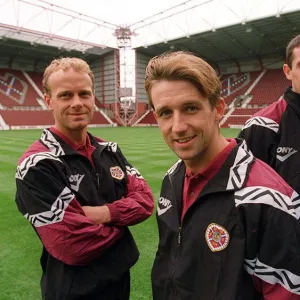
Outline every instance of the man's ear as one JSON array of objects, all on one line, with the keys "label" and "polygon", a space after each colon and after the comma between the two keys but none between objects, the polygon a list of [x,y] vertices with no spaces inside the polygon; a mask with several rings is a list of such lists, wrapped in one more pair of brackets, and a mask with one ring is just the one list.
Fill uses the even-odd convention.
[{"label": "man's ear", "polygon": [[284,64],[283,67],[283,71],[285,75],[288,80],[292,80],[291,70],[290,67],[286,64]]},{"label": "man's ear", "polygon": [[48,94],[44,94],[44,101],[46,102],[48,109],[48,110],[52,111],[53,110],[51,98]]},{"label": "man's ear", "polygon": [[217,102],[217,104],[215,106],[216,113],[215,116],[215,120],[219,122],[222,118],[224,115],[225,110],[226,106],[226,104],[223,98],[220,98]]}]

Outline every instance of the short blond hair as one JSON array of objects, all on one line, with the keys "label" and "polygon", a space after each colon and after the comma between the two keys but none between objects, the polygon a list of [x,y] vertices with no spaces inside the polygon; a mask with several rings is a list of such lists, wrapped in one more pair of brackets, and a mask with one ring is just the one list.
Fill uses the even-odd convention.
[{"label": "short blond hair", "polygon": [[151,90],[152,86],[156,81],[163,80],[185,80],[191,82],[199,91],[203,97],[208,98],[211,107],[215,107],[216,103],[220,99],[221,83],[218,76],[213,68],[206,62],[204,60],[189,52],[181,51],[177,51],[175,52],[170,52],[164,53],[151,59],[148,64],[146,70],[145,85],[145,89],[148,95],[149,102],[152,108],[154,108],[151,96]]},{"label": "short blond hair", "polygon": [[62,57],[64,58],[55,59],[47,66],[44,72],[43,77],[42,83],[44,91],[46,94],[50,95],[51,93],[50,89],[48,85],[48,80],[51,74],[59,70],[68,71],[66,70],[72,69],[78,72],[80,72],[87,73],[91,79],[93,92],[94,92],[94,75],[87,62],[79,58],[71,57]]}]

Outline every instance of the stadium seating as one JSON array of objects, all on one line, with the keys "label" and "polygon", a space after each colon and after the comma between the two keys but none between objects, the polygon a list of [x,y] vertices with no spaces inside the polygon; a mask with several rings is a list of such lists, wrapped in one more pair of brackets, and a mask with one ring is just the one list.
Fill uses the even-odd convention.
[{"label": "stadium seating", "polygon": [[222,128],[233,127],[242,127],[245,123],[250,117],[251,116],[237,116],[233,115],[235,116],[230,116],[222,126]]},{"label": "stadium seating", "polygon": [[[24,72],[19,70],[5,69],[0,69],[0,115],[5,123],[11,128],[24,128],[49,126],[53,125],[54,121],[51,112],[47,111],[46,106],[42,97],[43,93],[42,82],[42,74],[35,72]],[[113,126],[110,120],[104,117],[103,113],[98,110],[103,107],[103,106],[97,98],[95,103],[98,108],[94,115],[93,119],[91,123],[95,126]]]},{"label": "stadium seating", "polygon": [[[54,124],[54,120],[51,111],[32,111],[10,110],[2,110],[0,113],[3,119],[7,125],[13,128],[18,127],[22,128],[25,127],[37,127],[50,126]],[[105,118],[101,112],[95,112],[93,119],[92,118],[91,124],[99,126],[111,126],[112,124]]]},{"label": "stadium seating", "polygon": [[252,105],[268,105],[279,99],[282,95],[286,88],[290,85],[290,81],[287,80],[282,70],[280,69],[276,69],[272,70],[267,70],[266,72],[257,85],[255,86],[251,92],[252,98],[249,104]]},{"label": "stadium seating", "polygon": [[260,108],[238,108],[234,110],[234,111],[226,120],[222,125],[223,128],[229,127],[240,126],[244,125],[244,124],[252,115],[260,110]]},{"label": "stadium seating", "polygon": [[230,105],[233,100],[239,95],[244,95],[251,86],[253,83],[257,78],[261,72],[259,71],[255,71],[257,72],[240,73],[236,74],[228,74],[224,76],[221,77],[221,81],[222,85],[221,95],[224,99],[227,105]]},{"label": "stadium seating", "polygon": [[[50,112],[46,111],[46,107],[41,103],[42,89],[42,74],[35,72],[25,72],[18,70],[4,69],[0,69],[0,114],[7,125],[20,127],[25,126],[48,126],[54,123]],[[221,93],[228,107],[237,96],[243,95],[247,92],[252,98],[245,108],[235,108],[233,112],[227,108],[226,113],[222,127],[227,127],[242,126],[246,120],[262,107],[270,104],[279,99],[288,85],[289,87],[289,82],[285,77],[281,69],[267,70],[253,88],[253,84],[262,71],[227,74],[221,76],[222,88]],[[110,121],[103,116],[99,109],[103,109],[104,106],[97,98],[95,104],[98,108],[91,123],[102,126],[111,126]],[[149,110],[135,125],[146,126],[156,126],[157,124],[152,111]],[[40,104],[36,99],[40,99]]]},{"label": "stadium seating", "polygon": [[157,125],[157,122],[152,111],[149,110],[148,113],[145,114],[140,121],[136,124],[134,125],[141,125],[139,126],[145,125],[152,126],[150,125],[154,126],[152,125]]},{"label": "stadium seating", "polygon": [[236,108],[232,115],[237,116],[251,116],[260,110],[260,108]]},{"label": "stadium seating", "polygon": [[106,105],[100,102],[100,101],[96,96],[95,101],[96,108],[97,107],[100,109],[105,108],[109,105]]},{"label": "stadium seating", "polygon": [[[288,81],[283,73],[282,69],[269,69],[271,70],[266,70],[264,74],[252,89],[253,90],[248,90],[249,94],[251,97],[250,101],[247,103],[245,108],[235,108],[233,112],[225,111],[231,115],[224,115],[224,121],[220,123],[222,127],[240,127],[244,125],[245,121],[251,117],[254,113],[276,101],[281,97],[285,90],[290,84],[290,81]],[[236,97],[238,95],[243,95],[243,89],[242,89],[232,96]],[[249,84],[248,88],[251,86]]]},{"label": "stadium seating", "polygon": [[10,126],[48,126],[54,124],[54,119],[53,121],[52,113],[48,111],[32,111],[10,110],[2,110],[4,111],[0,111],[0,113],[6,124]]},{"label": "stadium seating", "polygon": [[[246,73],[230,74],[221,75],[220,79],[222,84],[222,89],[221,94],[225,101],[228,106],[238,95],[242,95],[246,93],[246,92],[261,73],[259,70],[255,72]],[[156,125],[157,123],[151,111],[144,116],[136,125]],[[226,113],[228,112],[228,108],[226,108]],[[239,120],[239,118],[235,117],[233,118]],[[228,126],[226,122],[224,126]],[[241,119],[244,120],[245,118]]]},{"label": "stadium seating", "polygon": [[105,126],[110,126],[111,124],[103,115],[101,112],[95,112],[94,115],[93,120],[92,118],[91,124],[93,124]]},{"label": "stadium seating", "polygon": [[[16,108],[22,106],[39,108],[42,108],[38,102],[37,98],[41,99],[41,94],[37,93],[37,92],[33,86],[37,80],[37,72],[34,77],[33,84],[26,78],[23,72],[19,70],[5,69],[0,69],[0,104],[8,108]],[[41,76],[40,79],[41,82]]]},{"label": "stadium seating", "polygon": [[43,93],[42,79],[43,75],[43,74],[36,72],[26,72],[30,77],[38,88],[39,88],[42,93]]}]

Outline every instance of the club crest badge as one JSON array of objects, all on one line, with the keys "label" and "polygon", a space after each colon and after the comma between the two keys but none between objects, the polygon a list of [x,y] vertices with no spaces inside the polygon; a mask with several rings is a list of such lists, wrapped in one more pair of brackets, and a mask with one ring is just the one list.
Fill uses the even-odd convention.
[{"label": "club crest badge", "polygon": [[215,223],[211,223],[207,228],[205,234],[205,238],[208,245],[211,251],[216,252],[224,250],[228,245],[229,243],[230,238],[229,234],[227,230],[221,226]]},{"label": "club crest badge", "polygon": [[114,166],[116,167],[112,167],[110,168],[111,176],[116,179],[121,180],[124,178],[124,173],[122,169],[118,166]]}]

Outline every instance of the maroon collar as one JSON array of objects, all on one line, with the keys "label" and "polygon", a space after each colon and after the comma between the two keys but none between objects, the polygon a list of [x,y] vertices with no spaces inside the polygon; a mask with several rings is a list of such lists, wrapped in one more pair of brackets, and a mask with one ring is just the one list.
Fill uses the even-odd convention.
[{"label": "maroon collar", "polygon": [[73,149],[77,151],[81,149],[83,148],[81,147],[88,147],[92,146],[91,143],[88,133],[86,136],[86,140],[85,144],[77,144],[72,141],[60,132],[57,128],[51,126],[50,131],[54,133],[66,143],[73,148]]},{"label": "maroon collar", "polygon": [[201,176],[209,180],[216,174],[223,164],[232,150],[237,144],[235,139],[226,139],[229,143],[214,159],[205,169],[198,173],[194,174],[193,175],[191,171],[187,170],[185,176],[190,177],[196,178],[200,176]]}]

